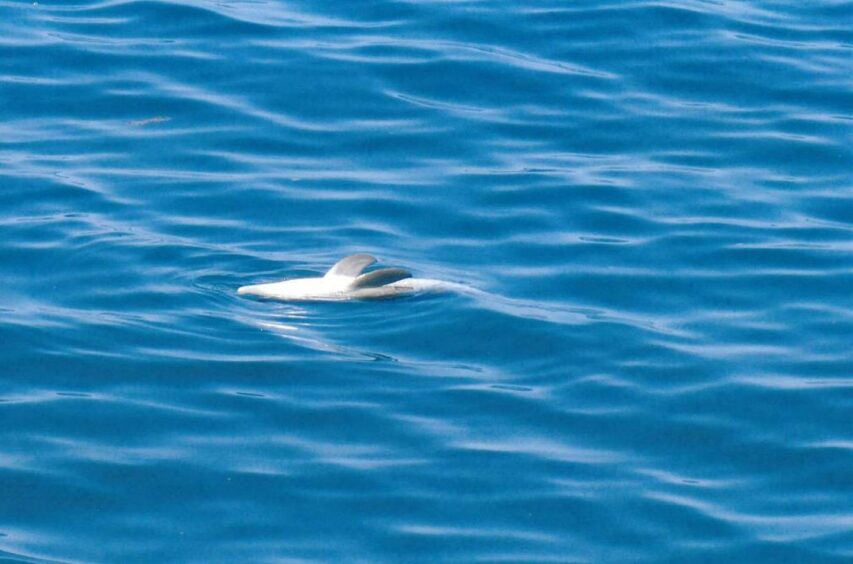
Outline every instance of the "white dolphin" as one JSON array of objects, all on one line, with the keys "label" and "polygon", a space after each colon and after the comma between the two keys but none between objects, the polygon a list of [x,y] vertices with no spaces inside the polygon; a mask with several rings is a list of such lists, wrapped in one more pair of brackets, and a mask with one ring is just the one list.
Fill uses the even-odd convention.
[{"label": "white dolphin", "polygon": [[323,277],[294,279],[271,283],[244,286],[237,289],[239,295],[251,295],[263,298],[286,301],[313,301],[390,298],[424,292],[448,290],[454,289],[458,285],[437,280],[412,278],[412,274],[407,270],[399,268],[385,268],[363,273],[364,269],[375,263],[377,259],[367,254],[355,254],[338,261]]}]

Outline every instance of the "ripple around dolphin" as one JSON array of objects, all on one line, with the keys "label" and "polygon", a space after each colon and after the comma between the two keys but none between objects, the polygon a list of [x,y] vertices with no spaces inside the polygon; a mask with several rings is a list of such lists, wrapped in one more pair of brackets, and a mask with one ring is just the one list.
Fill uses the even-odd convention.
[{"label": "ripple around dolphin", "polygon": [[[57,3],[0,1],[0,281],[0,493],[0,561],[159,560],[484,560],[539,561],[685,560],[841,562],[850,559],[851,273],[850,30],[847,3],[615,2],[390,2],[363,4],[106,0]],[[240,284],[321,273],[339,257],[364,250],[424,277],[460,284],[452,294],[382,303],[294,304],[252,302],[234,294]]]}]

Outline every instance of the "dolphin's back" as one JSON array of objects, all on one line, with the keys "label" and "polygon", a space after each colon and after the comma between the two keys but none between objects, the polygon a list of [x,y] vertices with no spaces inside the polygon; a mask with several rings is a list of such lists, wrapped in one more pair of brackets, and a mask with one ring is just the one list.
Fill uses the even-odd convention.
[{"label": "dolphin's back", "polygon": [[465,287],[436,280],[412,278],[411,272],[401,268],[384,268],[363,274],[364,269],[376,262],[375,258],[366,254],[355,254],[338,261],[322,278],[305,278],[285,280],[279,282],[239,287],[238,294],[252,295],[262,298],[290,301],[369,299],[378,299],[438,291],[457,290]]}]

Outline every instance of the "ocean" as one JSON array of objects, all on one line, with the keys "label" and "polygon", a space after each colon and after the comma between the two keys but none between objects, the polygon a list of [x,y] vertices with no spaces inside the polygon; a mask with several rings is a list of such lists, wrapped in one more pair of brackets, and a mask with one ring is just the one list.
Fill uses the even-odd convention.
[{"label": "ocean", "polygon": [[[320,2],[315,0],[0,0],[0,562],[851,562],[853,547],[853,2],[831,0],[518,0]],[[263,301],[236,294],[238,286],[322,274],[340,258],[355,253],[474,290],[388,300],[324,303]]]}]

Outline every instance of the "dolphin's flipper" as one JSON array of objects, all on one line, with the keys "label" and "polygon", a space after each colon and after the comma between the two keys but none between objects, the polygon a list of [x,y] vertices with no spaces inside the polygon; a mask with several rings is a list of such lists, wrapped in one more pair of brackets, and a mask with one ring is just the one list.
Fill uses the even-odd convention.
[{"label": "dolphin's flipper", "polygon": [[364,269],[377,261],[375,257],[365,254],[356,254],[347,257],[339,261],[327,272],[325,276],[345,276],[358,277],[364,270]]},{"label": "dolphin's flipper", "polygon": [[400,268],[384,268],[365,274],[360,275],[354,280],[350,286],[351,289],[357,289],[378,287],[393,283],[404,279],[412,277],[411,272]]}]

